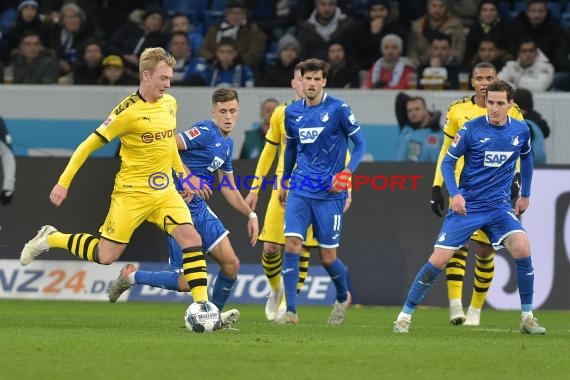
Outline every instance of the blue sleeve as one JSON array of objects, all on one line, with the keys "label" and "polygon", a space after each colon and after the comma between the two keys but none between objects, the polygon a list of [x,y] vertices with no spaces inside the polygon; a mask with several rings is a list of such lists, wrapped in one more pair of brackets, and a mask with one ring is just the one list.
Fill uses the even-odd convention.
[{"label": "blue sleeve", "polygon": [[362,130],[358,128],[354,133],[350,135],[350,138],[354,144],[354,147],[350,161],[347,166],[353,173],[355,172],[366,152],[366,144]]},{"label": "blue sleeve", "polygon": [[455,137],[442,162],[441,167],[442,174],[450,197],[452,197],[460,193],[457,186],[454,173],[457,160],[465,154],[466,146],[467,146],[468,130],[466,127],[462,127]]},{"label": "blue sleeve", "polygon": [[340,113],[339,117],[342,128],[352,141],[354,145],[350,161],[347,166],[354,173],[359,164],[366,152],[366,144],[362,130],[351,109],[347,103],[342,103],[340,107]]},{"label": "blue sleeve", "polygon": [[255,83],[253,72],[250,66],[248,65],[243,65],[242,73],[243,75],[242,80],[242,84],[241,82],[242,87],[252,87],[256,84]]},{"label": "blue sleeve", "polygon": [[206,145],[210,141],[211,135],[210,126],[204,126],[199,123],[196,123],[189,129],[181,133],[180,134],[185,144],[185,150],[197,149],[202,147]]},{"label": "blue sleeve", "polygon": [[[529,136],[527,142],[521,150],[520,161],[521,187],[521,197],[530,197],[531,190],[531,186],[533,171],[533,156],[531,148],[531,144],[530,135]],[[523,148],[526,151],[522,152]]]},{"label": "blue sleeve", "polygon": [[283,178],[287,178],[291,176],[294,167],[296,162],[297,150],[297,140],[293,138],[288,137],[287,140],[284,155],[284,167]]}]

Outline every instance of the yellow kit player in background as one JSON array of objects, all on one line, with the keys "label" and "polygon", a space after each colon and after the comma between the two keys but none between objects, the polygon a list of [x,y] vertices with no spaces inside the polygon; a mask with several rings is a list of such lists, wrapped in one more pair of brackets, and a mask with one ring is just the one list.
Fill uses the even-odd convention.
[{"label": "yellow kit player in background", "polygon": [[[462,303],[462,289],[468,252],[467,247],[463,247],[454,253],[446,268],[446,273],[450,311],[450,323],[456,325],[467,325],[476,326],[480,324],[480,314],[494,275],[494,253],[488,238],[482,231],[478,230],[471,237],[471,248],[475,250],[476,260],[474,279],[474,287],[470,304],[466,316]],[[444,208],[444,200],[441,188],[444,182],[441,170],[441,164],[455,136],[465,122],[483,115],[487,112],[485,103],[486,89],[489,84],[497,79],[497,73],[495,68],[491,63],[481,62],[474,66],[472,72],[471,83],[475,91],[475,95],[463,98],[451,104],[448,110],[445,123],[443,144],[438,159],[433,183],[431,203],[432,210],[441,218]],[[516,105],[510,108],[508,115],[519,120],[523,120],[523,116]],[[517,173],[513,182],[512,195],[517,195],[520,188],[520,174]],[[455,173],[457,183],[464,163],[463,157],[457,163]],[[486,252],[490,253],[488,257],[484,257]]]},{"label": "yellow kit player in background", "polygon": [[[79,258],[108,266],[118,259],[128,244],[134,230],[145,220],[156,224],[167,233],[173,236],[183,249],[183,265],[185,278],[190,288],[194,301],[208,301],[206,262],[202,252],[201,239],[193,225],[189,209],[171,181],[165,189],[158,190],[165,178],[152,177],[159,173],[170,175],[173,169],[178,173],[186,173],[185,168],[178,153],[175,137],[177,104],[175,98],[167,94],[173,75],[174,58],[161,48],[150,48],[144,50],[140,58],[140,88],[121,102],[101,125],[77,148],[50,195],[51,202],[58,208],[67,197],[68,190],[75,175],[90,154],[115,138],[120,138],[121,146],[120,152],[121,166],[116,176],[109,211],[100,231],[101,239],[87,233],[64,234],[51,226],[43,226],[35,237],[26,244],[21,254],[20,261],[23,266],[27,265],[40,254],[52,248],[66,249]],[[187,184],[186,191],[191,191]]]},{"label": "yellow kit player in background", "polygon": [[[266,142],[259,158],[250,192],[245,199],[247,204],[255,211],[260,189],[273,188],[267,209],[262,230],[258,240],[263,241],[262,266],[271,288],[271,292],[268,298],[265,309],[266,318],[270,321],[274,321],[280,312],[285,312],[284,293],[281,276],[282,262],[282,251],[285,244],[284,227],[284,209],[280,203],[278,197],[283,172],[286,137],[284,122],[285,108],[292,102],[287,102],[275,107],[270,122],[270,128],[265,136]],[[299,279],[297,285],[297,293],[301,290],[308,273],[310,249],[318,247],[318,242],[313,236],[312,227],[308,228],[306,240],[302,248],[299,264]],[[295,101],[303,97],[301,67],[302,61],[295,66],[294,77],[291,81],[291,86],[295,91]],[[279,150],[279,156],[277,166],[275,170],[275,178],[269,178],[271,182],[265,180],[271,166]],[[345,208],[345,212],[351,204],[351,193],[349,190]],[[347,151],[347,160],[351,159]]]}]

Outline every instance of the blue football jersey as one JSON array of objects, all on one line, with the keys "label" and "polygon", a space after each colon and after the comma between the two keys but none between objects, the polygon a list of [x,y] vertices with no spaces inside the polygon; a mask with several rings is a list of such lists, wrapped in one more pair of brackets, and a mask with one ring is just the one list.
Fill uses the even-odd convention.
[{"label": "blue football jersey", "polygon": [[516,162],[520,155],[526,155],[531,154],[530,132],[526,123],[509,117],[505,126],[499,127],[490,125],[486,115],[466,122],[455,137],[444,159],[444,164],[454,163],[461,156],[465,156],[465,164],[459,180],[459,191],[465,199],[467,211],[480,211],[510,206],[511,185],[515,170]]},{"label": "blue football jersey", "polygon": [[321,102],[314,106],[308,106],[303,98],[289,105],[285,110],[285,126],[287,138],[296,140],[297,150],[296,167],[292,174],[290,189],[306,196],[319,199],[328,198],[346,198],[346,192],[334,193],[328,191],[333,176],[344,169],[349,136],[357,132],[360,127],[350,107],[343,101],[325,93]]},{"label": "blue football jersey", "polygon": [[196,123],[189,129],[179,134],[185,144],[185,150],[180,151],[180,155],[184,164],[190,169],[193,174],[203,178],[213,179],[215,172],[219,169],[227,173],[233,173],[233,168],[231,159],[233,151],[233,140],[229,137],[223,136],[218,127],[210,120],[205,120]]}]

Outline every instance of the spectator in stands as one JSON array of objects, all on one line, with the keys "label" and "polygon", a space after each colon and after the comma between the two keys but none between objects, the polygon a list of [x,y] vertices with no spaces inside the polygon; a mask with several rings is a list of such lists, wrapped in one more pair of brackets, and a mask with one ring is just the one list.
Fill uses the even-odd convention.
[{"label": "spectator in stands", "polygon": [[192,25],[187,15],[183,13],[175,13],[171,20],[170,31],[172,33],[179,32],[183,32],[187,34],[191,49],[191,52],[199,52],[203,42],[203,36],[201,30]]},{"label": "spectator in stands", "polygon": [[531,39],[535,41],[538,47],[546,56],[553,65],[558,66],[558,49],[564,36],[564,32],[555,18],[550,13],[547,6],[548,0],[526,0],[527,5],[527,9],[519,14],[512,22],[511,29],[512,41],[511,50],[515,56],[519,45],[522,40]]},{"label": "spectator in stands", "polygon": [[199,53],[201,57],[211,62],[215,60],[219,42],[224,38],[228,39],[233,39],[238,52],[243,62],[255,71],[256,75],[260,73],[260,65],[264,57],[267,37],[263,31],[254,23],[250,23],[247,18],[248,9],[246,0],[229,0],[226,5],[225,12],[225,18],[220,24],[212,26],[207,30],[205,38]]},{"label": "spectator in stands", "polygon": [[441,115],[441,111],[429,112],[424,98],[419,97],[409,97],[406,102],[407,121],[400,133],[399,141],[396,160],[401,161],[426,162],[436,162],[441,148],[443,135],[440,121]]},{"label": "spectator in stands", "polygon": [[418,66],[429,59],[429,47],[435,33],[439,32],[450,36],[451,40],[452,56],[459,62],[463,62],[463,58],[465,50],[465,42],[466,36],[463,25],[460,19],[449,12],[448,11],[444,0],[426,0],[427,10],[427,14],[413,22],[409,38],[408,51],[408,58],[414,66]]},{"label": "spectator in stands", "polygon": [[57,60],[52,51],[44,48],[37,32],[33,30],[28,30],[23,32],[19,47],[18,53],[14,57],[12,61],[13,71],[13,84],[52,84],[56,83],[59,75],[59,70]]},{"label": "spectator in stands", "polygon": [[200,58],[193,57],[192,51],[189,40],[188,33],[181,31],[171,33],[169,45],[169,53],[176,59],[176,63],[173,69],[173,76],[172,83],[179,84],[184,84],[185,80],[189,78],[197,72],[197,67],[200,65],[207,65],[206,61]]},{"label": "spectator in stands", "polygon": [[498,74],[498,79],[506,81],[514,87],[523,87],[534,92],[543,92],[548,90],[552,86],[554,75],[554,68],[548,59],[531,39],[524,39],[520,44],[518,50],[517,59],[508,61],[501,71]]},{"label": "spectator in stands", "polygon": [[505,63],[505,59],[503,55],[497,46],[496,42],[491,36],[486,36],[481,38],[476,54],[473,58],[469,63],[467,67],[469,67],[468,72],[472,72],[473,67],[480,62],[491,62],[498,72],[502,69]]},{"label": "spectator in stands", "polygon": [[103,59],[102,63],[103,67],[103,74],[99,79],[97,84],[102,85],[133,85],[137,84],[137,80],[126,74],[123,61],[120,56],[114,55],[109,55]]},{"label": "spectator in stands", "polygon": [[367,13],[365,18],[357,20],[347,29],[342,38],[347,49],[347,55],[353,58],[356,62],[361,70],[368,70],[379,57],[378,47],[383,37],[388,34],[395,34],[401,37],[404,42],[404,51],[406,51],[406,44],[408,37],[408,30],[397,20],[397,14],[391,12],[390,0],[367,0]]},{"label": "spectator in stands", "polygon": [[216,59],[210,65],[203,67],[201,66],[197,68],[196,75],[202,77],[202,85],[213,87],[230,87],[234,88],[243,87],[253,87],[255,83],[253,71],[250,66],[244,63],[239,55],[235,39],[223,37],[220,41],[216,50]]},{"label": "spectator in stands", "polygon": [[37,32],[44,46],[48,46],[49,42],[49,26],[41,20],[38,10],[38,2],[34,0],[23,0],[18,6],[18,14],[15,25],[9,30],[5,37],[8,41],[8,51],[11,52],[18,48],[19,41],[21,40],[22,33],[27,30],[33,30]]},{"label": "spectator in stands", "polygon": [[[94,15],[94,18],[97,22],[98,31],[103,39],[106,41],[110,40],[115,33],[135,14],[140,13],[139,10],[143,10],[150,6],[157,3],[157,0],[116,0],[110,1],[76,0],[86,11],[88,15]],[[90,3],[91,8],[95,8],[95,10],[89,9],[85,6],[86,2]]]},{"label": "spectator in stands", "polygon": [[103,47],[99,40],[91,39],[86,42],[82,50],[81,60],[79,65],[73,70],[72,83],[78,85],[95,85],[102,74],[103,69],[102,62],[104,56]]},{"label": "spectator in stands", "polygon": [[94,35],[94,29],[87,23],[85,14],[81,8],[74,3],[67,3],[61,9],[59,22],[53,27],[50,38],[50,43],[49,47],[55,51],[58,59],[60,75],[65,75],[71,73],[75,66],[79,64],[80,56],[80,47],[84,45],[86,41]]},{"label": "spectator in stands", "polygon": [[328,54],[329,72],[327,76],[327,88],[360,88],[359,70],[357,65],[346,55],[344,45],[339,41],[333,40],[328,43]]},{"label": "spectator in stands", "polygon": [[303,59],[310,58],[317,58],[326,61],[328,56],[327,47],[329,41],[335,39],[342,39],[343,34],[347,31],[353,20],[338,8],[336,0],[315,0],[315,9],[307,20],[303,21],[299,26],[297,33],[297,38],[301,46],[301,50],[303,54]]},{"label": "spectator in stands", "polygon": [[163,9],[157,6],[148,6],[145,11],[142,17],[142,25],[130,19],[129,19],[115,32],[110,40],[113,50],[113,54],[121,56],[124,63],[127,74],[138,80],[139,76],[138,72],[139,56],[145,48],[152,47],[161,47],[166,49],[168,44],[168,37],[162,31],[165,20],[165,15]]},{"label": "spectator in stands", "polygon": [[415,69],[409,62],[407,58],[402,56],[403,41],[400,37],[394,34],[389,34],[384,37],[381,42],[381,47],[382,57],[375,62],[369,71],[367,76],[366,87],[370,88],[385,89],[403,89],[407,88],[410,81],[410,77],[415,73]]},{"label": "spectator in stands", "polygon": [[474,23],[467,34],[465,55],[463,61],[466,66],[472,65],[482,40],[485,37],[493,39],[497,48],[500,49],[499,53],[507,59],[510,59],[513,55],[507,56],[504,55],[510,52],[511,39],[509,22],[502,19],[499,10],[499,0],[484,0],[480,2],[479,11],[479,18],[477,23]]},{"label": "spectator in stands", "polygon": [[550,135],[550,129],[547,122],[543,118],[541,114],[534,110],[533,96],[531,91],[523,88],[517,88],[514,92],[513,99],[520,109],[523,115],[525,122],[529,125],[533,157],[534,164],[545,164],[547,159],[546,151],[544,141]]},{"label": "spectator in stands", "polygon": [[253,129],[245,132],[245,138],[239,158],[242,159],[257,159],[260,155],[265,145],[265,136],[270,127],[270,120],[274,110],[278,106],[279,102],[273,98],[267,98],[261,103],[260,114],[261,122]]},{"label": "spectator in stands", "polygon": [[[428,62],[421,65],[417,71],[419,78],[425,79],[430,76],[429,73],[441,72],[443,81],[443,89],[450,90],[455,90],[459,89],[458,75],[461,69],[460,64],[451,53],[451,39],[448,35],[437,32],[433,35],[430,47],[429,58]],[[418,88],[425,88],[422,84],[422,80],[421,79]]]},{"label": "spectator in stands", "polygon": [[267,68],[263,78],[263,86],[270,87],[291,87],[291,79],[293,76],[295,67],[300,61],[301,52],[299,43],[293,35],[285,34],[279,39],[278,46],[278,58],[275,64]]}]

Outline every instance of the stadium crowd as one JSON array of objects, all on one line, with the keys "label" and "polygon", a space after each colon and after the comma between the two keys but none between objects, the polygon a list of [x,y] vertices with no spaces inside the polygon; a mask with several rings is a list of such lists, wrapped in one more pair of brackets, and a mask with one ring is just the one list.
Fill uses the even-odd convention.
[{"label": "stadium crowd", "polygon": [[327,85],[330,88],[419,89],[467,89],[468,83],[463,79],[475,64],[481,61],[493,62],[499,73],[499,78],[532,91],[570,90],[570,9],[566,1],[526,0],[320,0],[310,1],[288,0],[130,0],[117,1],[95,0],[4,0],[0,6],[0,76],[7,84],[136,84],[138,79],[137,67],[140,54],[147,47],[162,46],[176,58],[175,81],[176,85],[223,87],[288,87],[296,64],[307,58],[322,58],[332,66]]}]

